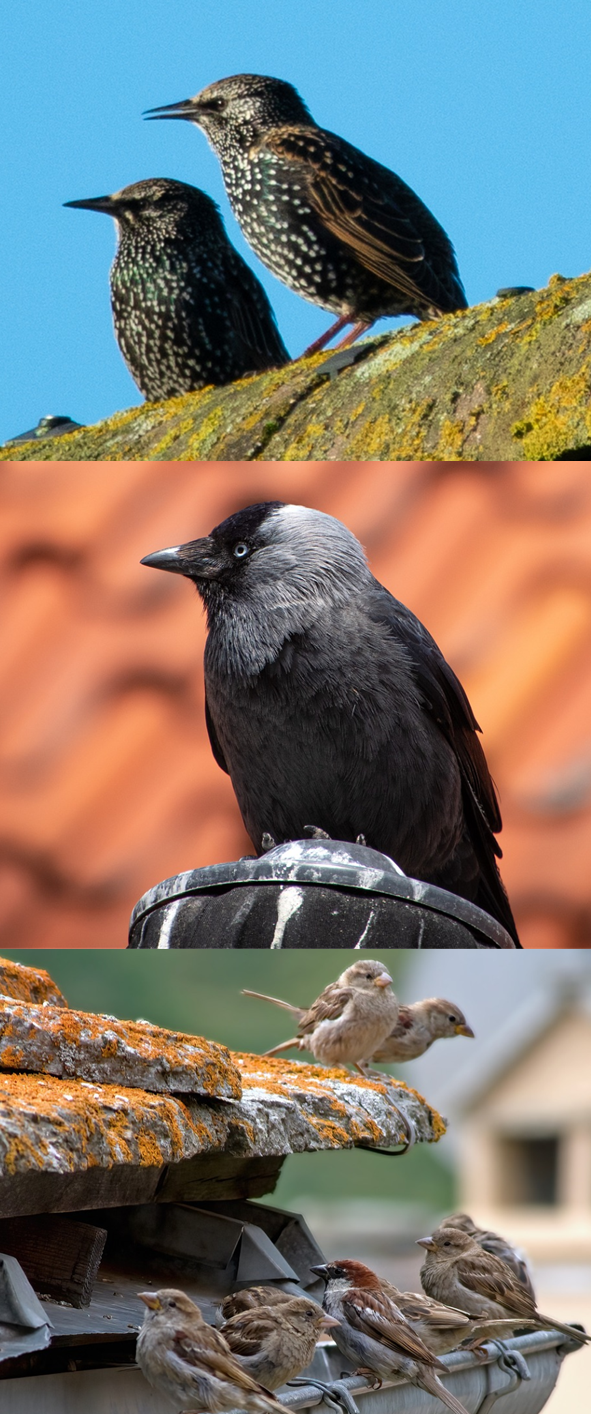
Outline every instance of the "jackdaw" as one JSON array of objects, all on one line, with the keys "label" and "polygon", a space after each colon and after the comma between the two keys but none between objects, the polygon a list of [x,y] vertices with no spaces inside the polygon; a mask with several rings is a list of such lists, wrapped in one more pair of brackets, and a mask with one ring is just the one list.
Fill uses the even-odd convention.
[{"label": "jackdaw", "polygon": [[502,854],[494,835],[502,828],[497,797],[477,734],[479,728],[463,688],[423,624],[372,576],[361,544],[339,520],[317,510],[275,501],[250,506],[228,517],[206,537],[145,556],[141,563],[184,575],[194,582],[206,608],[208,632],[205,654],[206,720],[214,758],[231,778],[244,823],[258,853],[263,851],[265,834],[277,843],[302,837],[313,826],[342,841],[359,840],[391,857],[408,875],[440,886],[473,901],[498,920],[518,943],[514,920],[495,860]]}]

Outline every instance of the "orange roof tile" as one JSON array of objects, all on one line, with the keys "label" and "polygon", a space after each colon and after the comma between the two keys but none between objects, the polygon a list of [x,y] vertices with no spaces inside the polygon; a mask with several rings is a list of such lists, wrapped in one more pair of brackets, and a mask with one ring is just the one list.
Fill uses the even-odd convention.
[{"label": "orange roof tile", "polygon": [[277,498],[312,504],[343,519],[366,545],[375,574],[426,623],[464,682],[484,731],[484,745],[499,788],[505,822],[503,875],[527,946],[590,946],[591,938],[591,475],[587,463],[291,463],[5,463],[0,474],[0,571],[3,581],[5,670],[0,695],[0,937],[3,947],[124,947],[130,907],[146,888],[170,874],[249,851],[229,781],[213,762],[204,725],[202,671],[204,622],[196,596],[182,579],[147,572],[138,562],[149,551],[200,535],[242,504]]}]

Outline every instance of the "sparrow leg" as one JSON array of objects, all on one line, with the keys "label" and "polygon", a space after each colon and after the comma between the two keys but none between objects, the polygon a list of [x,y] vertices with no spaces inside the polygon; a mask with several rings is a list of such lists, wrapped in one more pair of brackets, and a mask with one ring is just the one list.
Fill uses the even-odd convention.
[{"label": "sparrow leg", "polygon": [[321,828],[314,825],[305,825],[303,828],[303,834],[315,840],[330,840],[331,836]]},{"label": "sparrow leg", "polygon": [[337,350],[351,346],[364,333],[372,327],[372,321],[358,321],[354,326],[350,333],[343,338],[335,347]]},{"label": "sparrow leg", "polygon": [[367,1367],[360,1366],[354,1371],[354,1375],[365,1378],[372,1389],[379,1389],[382,1385],[382,1380],[376,1373]]},{"label": "sparrow leg", "polygon": [[341,316],[329,329],[311,344],[307,348],[299,358],[304,358],[312,355],[322,350],[342,329],[347,327],[351,322],[349,317]]}]

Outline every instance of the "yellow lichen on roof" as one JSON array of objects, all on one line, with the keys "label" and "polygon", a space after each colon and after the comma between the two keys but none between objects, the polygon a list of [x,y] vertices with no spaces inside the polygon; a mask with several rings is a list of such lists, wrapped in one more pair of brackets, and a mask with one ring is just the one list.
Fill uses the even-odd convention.
[{"label": "yellow lichen on roof", "polygon": [[225,1046],[206,1039],[168,1030],[143,1021],[121,1021],[112,1017],[46,1005],[40,1006],[0,999],[0,1069],[32,1071],[108,1083],[119,1083],[152,1091],[184,1092],[238,1099],[242,1089],[240,1074]]},{"label": "yellow lichen on roof", "polygon": [[66,1008],[68,1004],[60,990],[44,969],[37,969],[19,964],[5,958],[0,958],[0,995],[35,1004],[49,1003],[54,1006]]}]

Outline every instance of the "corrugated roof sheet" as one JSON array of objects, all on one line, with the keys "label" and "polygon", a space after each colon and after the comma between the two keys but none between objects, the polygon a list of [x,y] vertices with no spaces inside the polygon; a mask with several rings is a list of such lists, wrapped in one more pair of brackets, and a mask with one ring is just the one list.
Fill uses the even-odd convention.
[{"label": "corrugated roof sheet", "polygon": [[205,624],[195,595],[186,581],[140,568],[142,554],[205,533],[231,511],[255,501],[278,498],[314,505],[343,519],[366,545],[375,574],[424,621],[463,680],[483,729],[484,746],[499,788],[505,824],[503,873],[526,946],[589,946],[591,937],[591,478],[587,463],[308,463],[256,463],[8,463],[2,466],[0,552],[4,615],[4,672],[1,692],[0,935],[3,947],[124,947],[131,905],[147,888],[168,875],[250,851],[230,785],[211,757],[203,716],[202,656]]}]

